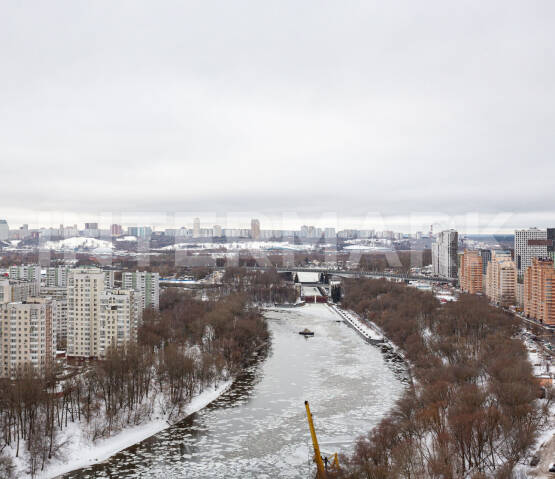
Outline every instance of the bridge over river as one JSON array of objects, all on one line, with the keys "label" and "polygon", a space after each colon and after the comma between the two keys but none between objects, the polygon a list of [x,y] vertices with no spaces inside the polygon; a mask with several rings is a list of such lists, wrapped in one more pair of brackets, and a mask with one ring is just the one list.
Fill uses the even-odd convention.
[{"label": "bridge over river", "polygon": [[[280,273],[291,273],[304,272],[321,273],[325,275],[332,275],[349,278],[388,278],[401,280],[426,282],[433,283],[444,283],[456,285],[457,279],[432,276],[386,272],[373,272],[324,268],[278,267],[279,268],[258,266],[246,267],[246,269],[264,271],[271,270],[275,270]],[[225,267],[216,269],[225,270]]]}]

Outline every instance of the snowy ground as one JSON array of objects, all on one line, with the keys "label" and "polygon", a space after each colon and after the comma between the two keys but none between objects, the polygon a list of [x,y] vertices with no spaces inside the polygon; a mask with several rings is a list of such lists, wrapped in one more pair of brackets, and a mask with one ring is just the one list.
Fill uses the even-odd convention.
[{"label": "snowy ground", "polygon": [[344,310],[335,305],[330,305],[330,308],[336,312],[342,318],[353,326],[363,337],[368,338],[374,340],[384,340],[384,335],[371,328],[358,317],[355,312]]},{"label": "snowy ground", "polygon": [[164,250],[179,250],[188,249],[192,250],[207,249],[245,250],[280,250],[303,251],[313,250],[317,248],[328,247],[332,247],[333,245],[296,244],[292,244],[287,242],[256,241],[252,241],[248,242],[212,243],[208,242],[202,243],[178,243],[161,248]]},{"label": "snowy ground", "polygon": [[[110,457],[123,450],[150,437],[171,426],[164,415],[137,426],[130,427],[106,439],[101,439],[92,444],[83,433],[83,428],[77,423],[70,423],[63,433],[68,442],[68,446],[64,452],[65,458],[50,463],[47,470],[37,476],[40,479],[51,479],[71,471],[105,461]],[[220,396],[231,386],[232,380],[221,383],[216,388],[208,388],[200,394],[193,398],[185,409],[182,419],[203,408]],[[31,477],[25,472],[26,464],[21,459],[15,459],[20,479]]]},{"label": "snowy ground", "polygon": [[[526,471],[527,477],[544,478],[554,477],[555,474],[549,472],[549,466],[555,462],[555,404],[551,404],[549,422],[545,430],[542,431],[536,442],[536,448],[532,450],[534,454],[537,454],[540,460],[536,467],[520,468]],[[551,360],[542,350],[541,345],[532,340],[530,335],[523,330],[523,341],[528,353],[528,357],[533,369],[535,375],[546,377],[551,374]]]},{"label": "snowy ground", "polygon": [[138,238],[135,236],[125,236],[123,237],[117,238],[116,241],[134,242],[138,241]]},{"label": "snowy ground", "polygon": [[111,241],[102,240],[94,238],[80,237],[73,237],[58,241],[47,241],[44,245],[45,249],[50,249],[58,251],[73,251],[82,249],[91,250],[98,253],[106,251],[110,253],[113,248]]}]

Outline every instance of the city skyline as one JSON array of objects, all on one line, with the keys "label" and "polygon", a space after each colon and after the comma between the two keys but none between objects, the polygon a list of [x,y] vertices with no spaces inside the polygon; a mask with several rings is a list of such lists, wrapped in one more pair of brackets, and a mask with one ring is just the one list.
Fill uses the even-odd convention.
[{"label": "city skyline", "polygon": [[[251,216],[246,212],[236,216],[209,214],[203,216],[198,212],[188,214],[149,216],[131,214],[128,221],[120,221],[126,216],[121,214],[95,216],[91,215],[71,215],[67,221],[39,220],[33,223],[13,221],[12,218],[4,216],[0,221],[7,221],[11,230],[27,225],[29,229],[59,228],[60,226],[71,227],[76,226],[78,230],[87,229],[85,225],[93,220],[104,230],[109,230],[112,226],[128,228],[133,227],[152,227],[153,231],[161,231],[174,228],[184,228],[195,230],[195,218],[200,220],[200,228],[220,228],[251,229],[251,220],[256,219],[260,220],[260,230],[299,230],[304,225],[322,228],[333,228],[337,231],[350,229],[384,231],[414,234],[418,232],[428,233],[431,227],[436,232],[448,229],[456,229],[465,234],[513,234],[515,230],[533,228],[545,229],[554,223],[555,216],[546,215],[539,223],[526,223],[522,218],[518,223],[513,220],[517,216],[506,213],[490,216],[470,213],[461,217],[449,217],[445,215],[436,217],[426,216],[384,217],[374,213],[364,218],[340,218],[332,214],[322,215],[318,217],[303,218],[293,213],[286,214],[281,217]],[[68,218],[63,215],[59,218]]]}]

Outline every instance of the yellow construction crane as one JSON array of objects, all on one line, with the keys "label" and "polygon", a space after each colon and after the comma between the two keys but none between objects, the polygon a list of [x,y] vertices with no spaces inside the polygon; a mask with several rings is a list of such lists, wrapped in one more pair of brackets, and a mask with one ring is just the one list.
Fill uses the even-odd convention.
[{"label": "yellow construction crane", "polygon": [[[308,401],[305,401],[305,405],[309,427],[313,444],[314,452],[314,460],[317,466],[317,479],[326,479],[327,475],[326,469],[320,450],[314,426],[313,420]],[[334,455],[334,459],[332,463],[332,468],[338,469],[339,465],[338,456],[336,452]]]}]

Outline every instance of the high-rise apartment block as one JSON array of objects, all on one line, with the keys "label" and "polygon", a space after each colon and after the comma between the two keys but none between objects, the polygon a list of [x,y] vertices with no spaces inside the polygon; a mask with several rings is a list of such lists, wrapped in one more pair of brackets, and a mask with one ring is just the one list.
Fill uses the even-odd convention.
[{"label": "high-rise apartment block", "polygon": [[540,258],[533,258],[531,266],[526,270],[524,278],[524,311],[527,316],[538,320],[546,324],[555,324],[555,271],[552,259]]},{"label": "high-rise apartment block", "polygon": [[9,279],[0,279],[0,304],[5,303],[7,303],[11,301],[11,290],[10,283]]},{"label": "high-rise apartment block", "polygon": [[482,293],[483,287],[482,258],[478,251],[473,251],[465,250],[462,255],[459,273],[459,280],[461,291],[472,294]]},{"label": "high-rise apartment block", "polygon": [[199,238],[201,237],[201,233],[200,228],[201,230],[200,220],[199,218],[195,218],[193,222],[193,238]]},{"label": "high-rise apartment block", "polygon": [[67,327],[67,356],[85,358],[98,357],[100,342],[100,329],[99,325],[100,319],[100,296],[105,288],[105,273],[99,268],[78,268],[71,271],[68,278],[67,294],[68,298]]},{"label": "high-rise apartment block", "polygon": [[110,347],[120,347],[137,338],[137,332],[142,316],[143,305],[141,295],[132,290],[126,290],[116,289],[104,291],[100,294],[99,333],[98,349],[95,354],[96,357],[103,358]]},{"label": "high-rise apartment block", "polygon": [[482,258],[482,267],[483,275],[486,276],[487,274],[487,267],[492,257],[492,251],[489,249],[481,249],[480,248],[479,253]]},{"label": "high-rise apartment block", "polygon": [[9,278],[15,280],[22,280],[26,281],[37,282],[40,286],[41,276],[41,266],[37,264],[32,264],[30,265],[18,265],[10,266],[9,271]]},{"label": "high-rise apartment block", "polygon": [[260,221],[257,219],[252,219],[251,222],[251,228],[250,235],[253,240],[259,240],[260,238]]},{"label": "high-rise apartment block", "polygon": [[33,298],[26,302],[11,302],[0,305],[0,376],[5,378],[14,377],[18,371],[26,367],[33,367],[37,372],[41,373],[51,366],[56,354],[56,302],[50,299],[38,298]]},{"label": "high-rise apartment block", "polygon": [[[58,331],[62,338],[67,335],[67,356],[82,358],[103,358],[110,347],[121,346],[132,340],[136,340],[138,327],[142,318],[143,302],[142,294],[133,290],[113,289],[114,271],[104,271],[98,268],[80,268],[70,270],[68,277],[67,296],[67,334],[62,326]],[[146,280],[146,289],[150,292],[150,283]]]},{"label": "high-rise apartment block", "polygon": [[100,237],[100,231],[98,223],[94,222],[90,222],[92,223],[85,223],[85,228],[83,232],[84,235],[88,237],[96,238]]},{"label": "high-rise apartment block", "polygon": [[46,286],[41,288],[40,297],[46,298],[50,298],[56,301],[56,330],[57,342],[60,347],[61,344],[65,348],[67,344],[67,287]]},{"label": "high-rise apartment block", "polygon": [[432,258],[433,272],[435,275],[447,278],[457,278],[458,270],[458,260],[457,256],[458,248],[458,231],[452,230],[441,231],[437,236],[436,240],[432,245]]},{"label": "high-rise apartment block", "polygon": [[2,279],[0,282],[0,303],[15,302],[19,302],[26,301],[29,297],[33,297],[39,295],[39,287],[40,283],[21,280]]},{"label": "high-rise apartment block", "polygon": [[109,289],[114,288],[115,282],[115,271],[113,270],[104,270],[105,279],[104,283],[105,287],[105,289]]},{"label": "high-rise apartment block", "polygon": [[148,240],[151,238],[152,234],[152,228],[148,226],[132,226],[128,227],[128,233],[130,236],[134,236],[140,239],[144,240]]},{"label": "high-rise apartment block", "polygon": [[143,305],[144,309],[148,308],[159,309],[159,274],[157,273],[143,272],[138,271],[134,272],[122,272],[122,288],[128,290],[133,290],[141,294],[143,299]]},{"label": "high-rise apartment block", "polygon": [[56,287],[63,288],[67,287],[67,277],[71,267],[65,266],[56,266],[54,267],[47,267],[46,272],[45,283],[47,287]]},{"label": "high-rise apartment block", "polygon": [[516,300],[517,273],[516,266],[509,251],[505,251],[493,250],[491,256],[491,260],[488,264],[487,268],[485,292],[487,296],[493,303],[501,305],[507,305],[514,304]]},{"label": "high-rise apartment block", "polygon": [[548,228],[546,233],[547,235],[547,256],[555,261],[555,228]]},{"label": "high-rise apartment block", "polygon": [[536,228],[529,228],[531,229],[516,230],[514,239],[515,261],[519,278],[523,277],[526,271],[532,264],[532,258],[546,258],[548,242],[547,237],[547,231]]},{"label": "high-rise apartment block", "polygon": [[110,228],[110,232],[112,236],[119,236],[123,235],[123,229],[121,225],[117,224],[112,224]]}]

